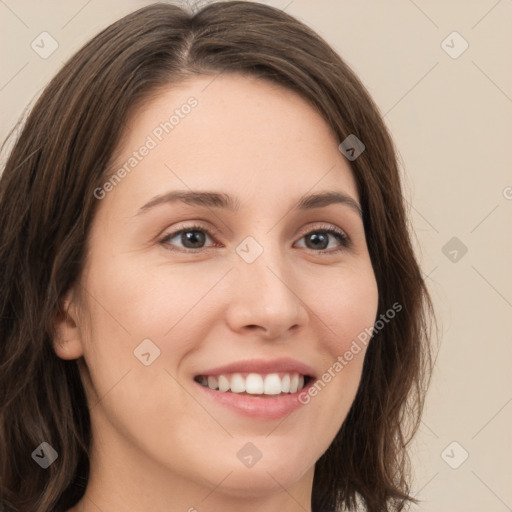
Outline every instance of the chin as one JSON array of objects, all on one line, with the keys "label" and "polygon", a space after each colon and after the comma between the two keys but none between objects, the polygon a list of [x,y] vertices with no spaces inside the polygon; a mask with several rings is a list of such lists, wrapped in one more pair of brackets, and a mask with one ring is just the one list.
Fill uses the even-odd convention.
[{"label": "chin", "polygon": [[[225,494],[235,497],[256,498],[282,492],[285,489],[289,489],[298,483],[308,472],[308,468],[301,468],[288,466],[285,472],[269,463],[265,465],[261,461],[251,468],[235,469],[222,483],[222,488]],[[214,485],[218,485],[217,481]]]},{"label": "chin", "polygon": [[[256,497],[282,491],[295,485],[310,472],[312,478],[316,459],[309,460],[303,450],[299,450],[291,455],[289,451],[264,449],[260,459],[256,460],[257,454],[253,452],[256,457],[243,463],[245,453],[251,453],[251,447],[244,452],[240,451],[240,458],[234,453],[234,460],[227,461],[226,453],[218,454],[219,459],[229,463],[223,463],[217,466],[211,460],[209,466],[209,475],[202,475],[207,478],[210,484],[217,486],[222,479],[222,488],[225,493],[233,496]],[[204,465],[201,471],[204,472]],[[211,457],[216,457],[212,453]]]}]

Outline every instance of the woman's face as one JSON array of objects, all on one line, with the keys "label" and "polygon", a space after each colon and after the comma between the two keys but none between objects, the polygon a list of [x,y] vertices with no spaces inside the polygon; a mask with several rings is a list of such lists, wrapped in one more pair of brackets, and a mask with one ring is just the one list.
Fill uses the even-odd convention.
[{"label": "woman's face", "polygon": [[[91,230],[86,266],[77,289],[83,301],[71,301],[72,320],[60,326],[63,342],[54,346],[63,359],[83,356],[82,377],[89,398],[93,435],[93,463],[106,475],[114,471],[128,485],[135,485],[137,472],[150,486],[172,482],[217,488],[215,493],[249,496],[311,483],[315,463],[331,443],[347,415],[360,381],[365,346],[339,371],[313,396],[288,389],[297,385],[296,372],[310,386],[335,364],[361,332],[373,326],[377,312],[378,292],[359,212],[347,202],[314,201],[298,204],[309,195],[337,192],[360,204],[355,179],[335,137],[322,117],[300,97],[275,85],[238,75],[197,78],[168,89],[144,105],[129,121],[112,170],[126,169],[96,194],[102,198]],[[234,391],[211,390],[207,382],[214,386],[234,385]],[[345,234],[350,243],[329,232],[328,228]]]}]

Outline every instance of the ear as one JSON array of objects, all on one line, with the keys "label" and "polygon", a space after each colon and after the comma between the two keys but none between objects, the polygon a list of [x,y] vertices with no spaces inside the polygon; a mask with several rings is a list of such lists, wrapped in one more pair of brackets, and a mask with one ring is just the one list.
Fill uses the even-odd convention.
[{"label": "ear", "polygon": [[62,300],[62,307],[60,311],[56,312],[54,322],[54,331],[53,348],[58,357],[66,360],[80,358],[83,354],[83,345],[82,332],[78,321],[77,308],[73,296],[73,292],[69,292]]}]

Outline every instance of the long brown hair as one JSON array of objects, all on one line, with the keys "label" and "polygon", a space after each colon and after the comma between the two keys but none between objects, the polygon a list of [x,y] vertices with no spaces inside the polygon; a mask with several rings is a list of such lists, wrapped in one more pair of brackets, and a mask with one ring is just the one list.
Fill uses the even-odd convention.
[{"label": "long brown hair", "polygon": [[[0,502],[4,511],[64,512],[81,499],[87,484],[91,435],[89,412],[76,361],[59,359],[52,348],[54,317],[62,313],[62,297],[79,278],[86,254],[87,239],[98,201],[93,191],[102,185],[128,116],[156,91],[198,74],[241,73],[272,81],[299,93],[319,111],[341,142],[352,133],[365,144],[365,151],[350,163],[356,181],[364,217],[364,229],[379,292],[378,317],[397,302],[404,309],[372,338],[366,354],[361,382],[353,404],[333,443],[316,463],[311,510],[321,512],[360,507],[369,512],[400,511],[410,500],[408,443],[418,428],[432,368],[431,325],[433,306],[413,250],[394,145],[377,108],[362,83],[334,50],[312,30],[283,11],[258,3],[233,1],[212,3],[193,15],[174,5],[159,3],[141,9],[110,25],[75,54],[48,85],[32,109],[10,153],[0,181]],[[32,451],[45,440],[59,453],[58,461],[43,471],[31,458]]]}]

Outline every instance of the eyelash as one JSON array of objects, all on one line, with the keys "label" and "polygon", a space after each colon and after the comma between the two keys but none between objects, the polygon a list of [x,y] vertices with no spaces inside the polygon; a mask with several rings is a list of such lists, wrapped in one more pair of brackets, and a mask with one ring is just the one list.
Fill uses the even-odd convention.
[{"label": "eyelash", "polygon": [[[308,249],[317,254],[333,254],[351,247],[351,242],[348,236],[343,231],[336,229],[329,225],[319,227],[307,232],[301,236],[301,239],[307,235],[319,232],[330,234],[336,237],[341,244],[342,247],[334,250],[318,250]],[[200,251],[209,248],[187,249],[173,249],[167,242],[182,233],[192,231],[198,231],[205,232],[209,237],[213,239],[213,237],[209,230],[199,225],[190,225],[192,226],[187,226],[164,236],[164,237],[158,241],[168,250],[186,253],[197,253]]]}]

